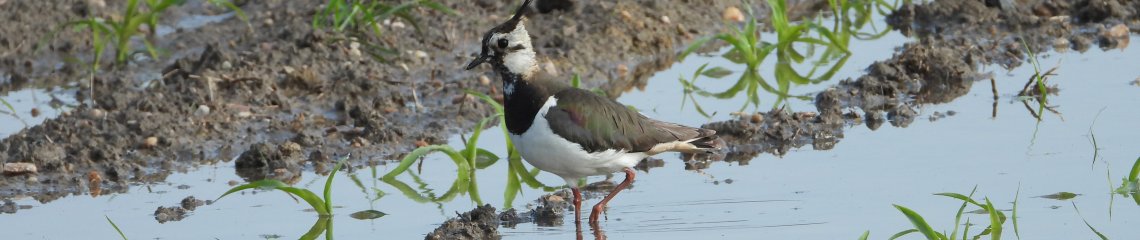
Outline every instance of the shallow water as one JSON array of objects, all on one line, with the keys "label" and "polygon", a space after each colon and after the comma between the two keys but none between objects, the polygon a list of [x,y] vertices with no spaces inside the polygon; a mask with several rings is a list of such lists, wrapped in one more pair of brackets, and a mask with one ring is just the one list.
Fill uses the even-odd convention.
[{"label": "shallow water", "polygon": [[[1026,66],[1009,72],[992,66],[998,86],[997,117],[991,117],[993,99],[988,81],[975,82],[970,93],[948,104],[920,106],[920,120],[939,112],[955,111],[954,115],[935,121],[918,121],[906,128],[883,127],[875,132],[860,125],[847,129],[842,140],[831,150],[796,149],[784,156],[761,155],[744,166],[720,162],[700,171],[685,170],[677,154],[661,154],[666,166],[639,173],[636,184],[613,201],[601,228],[611,239],[689,239],[695,237],[734,239],[852,239],[869,230],[873,239],[882,239],[913,226],[892,204],[903,205],[923,215],[936,231],[950,231],[960,201],[931,194],[943,192],[968,193],[977,186],[976,200],[987,196],[1001,209],[1009,209],[1017,191],[1019,235],[1026,239],[1095,239],[1070,202],[1035,197],[1064,191],[1082,194],[1073,200],[1087,222],[1112,239],[1138,239],[1140,232],[1134,231],[1140,209],[1132,200],[1110,194],[1140,154],[1135,119],[1140,119],[1140,87],[1128,84],[1140,74],[1132,70],[1140,61],[1140,49],[1128,48],[1124,50],[1052,53],[1040,60],[1045,67],[1061,66],[1050,82],[1061,87],[1060,95],[1048,97],[1064,117],[1047,113],[1039,125],[1014,95],[1033,71]],[[111,218],[131,239],[241,239],[277,237],[288,239],[300,237],[317,221],[316,214],[282,193],[247,191],[198,208],[185,220],[160,224],[151,216],[157,206],[174,206],[186,196],[212,200],[229,188],[228,181],[241,181],[230,162],[170,176],[167,183],[133,186],[130,193],[96,197],[74,196],[43,204],[27,198],[15,202],[33,207],[0,218],[0,223],[14,239],[48,239],[113,238],[118,235],[103,217]],[[391,164],[339,174],[333,183],[335,236],[342,239],[386,238],[418,240],[444,220],[476,206],[469,193],[445,202],[418,202],[378,178],[395,166]],[[718,57],[694,57],[656,75],[645,90],[626,93],[619,100],[655,118],[691,125],[728,119],[745,100],[697,99],[707,112],[718,112],[710,119],[701,116],[692,107],[680,108],[682,91],[677,76],[688,76],[706,61],[741,72]],[[442,196],[455,180],[455,165],[438,153],[427,158],[417,179],[406,173],[397,179],[429,196]],[[856,77],[873,61],[885,59],[906,39],[894,32],[876,41],[852,41],[856,54],[836,78]],[[501,209],[505,204],[506,164],[499,163],[477,172],[478,194],[482,201]],[[500,230],[506,239],[571,238],[576,234],[573,224],[542,228],[528,223]],[[505,153],[501,129],[486,129],[479,146],[496,153]],[[519,209],[545,192],[525,187],[512,204]],[[737,79],[734,74],[718,80],[702,79],[700,85],[709,89],[725,89]],[[297,186],[319,191],[324,178],[308,171]],[[348,214],[370,208],[390,214],[375,220],[355,220]],[[792,87],[792,94],[810,94],[831,86],[835,81]],[[792,110],[814,110],[811,101],[789,100]],[[561,185],[560,179],[544,172],[538,180],[550,185]],[[986,215],[966,214],[975,223],[988,223]],[[47,222],[66,227],[66,231],[42,229]],[[1095,133],[1098,150],[1096,162],[1089,132]],[[776,99],[762,93],[762,110]],[[1012,224],[1007,223],[1005,238],[1011,238]],[[459,147],[459,136],[450,139],[451,145]],[[5,99],[24,99],[14,94]],[[598,200],[587,199],[585,206]]]}]

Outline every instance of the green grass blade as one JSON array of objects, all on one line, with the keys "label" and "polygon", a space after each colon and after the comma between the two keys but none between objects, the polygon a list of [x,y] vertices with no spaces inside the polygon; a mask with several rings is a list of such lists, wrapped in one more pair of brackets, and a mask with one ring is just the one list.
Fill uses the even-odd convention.
[{"label": "green grass blade", "polygon": [[504,198],[503,209],[508,209],[512,208],[513,202],[521,190],[521,184],[519,180],[519,176],[513,167],[508,166],[507,171],[507,183],[504,192]]},{"label": "green grass blade", "polygon": [[1074,208],[1074,209],[1082,219],[1082,220],[1090,230],[1094,232],[1100,239],[1104,240],[1108,240],[1109,238],[1097,230],[1092,226],[1087,221],[1080,212],[1075,203],[1076,202],[1071,202]]},{"label": "green grass blade", "polygon": [[1015,193],[1015,198],[1013,202],[1012,211],[1012,223],[1016,238],[1020,240],[1020,237],[1018,223],[1017,211],[1018,207],[1018,202],[1020,191],[1020,183],[1019,183],[1017,191]]},{"label": "green grass blade", "polygon": [[489,96],[483,93],[467,89],[465,89],[464,92],[471,95],[475,96],[480,99],[489,104],[494,108],[496,113],[502,113],[504,110],[502,105]]},{"label": "green grass blade", "polygon": [[326,231],[331,225],[331,217],[323,216],[318,218],[317,223],[316,221],[310,229],[298,239],[304,240],[308,240],[317,239],[321,234],[326,232]]},{"label": "green grass blade", "polygon": [[967,196],[961,194],[955,193],[937,193],[933,195],[936,195],[950,197],[970,203],[980,207],[984,207],[984,205],[979,203]]},{"label": "green grass blade", "polygon": [[502,158],[487,150],[480,148],[476,149],[475,165],[476,169],[483,169],[492,165]]},{"label": "green grass blade", "polygon": [[[976,192],[977,186],[975,186],[971,192],[969,196],[960,196],[964,198],[953,197],[963,201],[960,207],[955,216],[954,228],[949,239],[953,240],[957,239],[958,230],[960,226],[959,224],[962,216],[966,207],[971,200],[972,202],[972,195]],[[963,238],[967,234],[963,231]],[[947,193],[950,194],[955,194],[953,193]],[[968,230],[968,225],[967,228]]]},{"label": "green grass blade", "polygon": [[703,46],[709,41],[715,37],[713,36],[706,37],[702,37],[697,39],[678,55],[678,61],[682,61],[690,54],[696,51]]},{"label": "green grass blade", "polygon": [[989,214],[990,222],[991,220],[990,229],[991,239],[996,240],[1000,240],[1002,233],[1002,228],[1003,220],[1001,216],[1002,214],[997,210],[995,208],[991,201],[986,197],[986,210]]},{"label": "green grass blade", "polygon": [[330,215],[332,210],[331,195],[332,183],[334,178],[336,174],[347,162],[350,156],[351,155],[347,155],[341,158],[330,172],[328,176],[324,185],[323,195],[324,199],[324,206]]},{"label": "green grass blade", "polygon": [[461,172],[468,170],[468,165],[464,160],[463,156],[448,145],[431,145],[418,148],[414,150],[402,159],[399,165],[381,178],[392,178],[404,172],[418,159],[431,153],[438,151],[446,154],[455,161]]},{"label": "green grass blade", "polygon": [[912,223],[917,231],[921,233],[928,239],[940,239],[937,234],[931,227],[923,218],[922,216],[912,210],[902,206],[898,205],[894,205],[897,209],[901,211]]},{"label": "green grass blade", "polygon": [[888,240],[893,240],[904,236],[913,233],[918,232],[918,230],[914,229],[909,229],[907,230],[901,231],[895,234],[888,238]]},{"label": "green grass blade", "polygon": [[109,217],[110,216],[105,216],[106,219],[114,229],[120,236],[123,240],[128,240],[128,239],[122,231]]},{"label": "green grass blade", "polygon": [[422,0],[418,2],[420,3],[420,5],[430,8],[434,10],[442,12],[449,15],[458,15],[458,13],[452,9],[440,3],[434,1],[426,0]]},{"label": "green grass blade", "polygon": [[1134,164],[1128,177],[1128,181],[1131,182],[1137,182],[1138,180],[1138,176],[1140,176],[1140,158],[1137,158],[1136,162]]},{"label": "green grass blade", "polygon": [[857,239],[862,240],[867,240],[869,237],[869,231],[866,231]]},{"label": "green grass blade", "polygon": [[312,207],[320,215],[325,216],[329,215],[329,211],[325,207],[324,201],[318,196],[312,192],[306,189],[302,189],[291,187],[281,181],[273,179],[265,179],[233,187],[215,200],[215,202],[232,193],[252,188],[265,189],[277,189],[301,198]]},{"label": "green grass blade", "polygon": [[11,111],[14,116],[15,114],[16,116],[17,112],[11,104],[7,101],[2,98],[0,98],[0,104],[3,104],[7,109]]}]

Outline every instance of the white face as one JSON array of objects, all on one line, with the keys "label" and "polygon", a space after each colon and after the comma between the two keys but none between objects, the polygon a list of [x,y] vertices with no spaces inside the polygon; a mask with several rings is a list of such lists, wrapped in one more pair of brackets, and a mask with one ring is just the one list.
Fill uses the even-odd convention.
[{"label": "white face", "polygon": [[521,74],[524,78],[529,76],[535,71],[537,71],[537,62],[529,34],[523,25],[523,22],[519,22],[516,28],[510,32],[506,33],[494,33],[489,40],[490,47],[497,50],[492,54],[503,54],[502,58],[505,66],[513,73]]}]

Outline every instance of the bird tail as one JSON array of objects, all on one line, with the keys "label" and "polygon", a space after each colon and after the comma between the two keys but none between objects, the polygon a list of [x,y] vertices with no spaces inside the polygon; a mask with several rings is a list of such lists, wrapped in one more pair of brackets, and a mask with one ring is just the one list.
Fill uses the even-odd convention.
[{"label": "bird tail", "polygon": [[723,140],[719,139],[714,130],[697,128],[696,130],[700,133],[697,137],[687,141],[686,142],[693,147],[686,149],[677,149],[687,153],[710,153],[722,149],[725,144]]},{"label": "bird tail", "polygon": [[723,140],[719,139],[714,130],[689,127],[671,123],[657,121],[656,124],[658,128],[670,133],[676,140],[661,143],[653,147],[649,152],[653,154],[669,151],[687,153],[712,153],[721,149],[725,145]]}]

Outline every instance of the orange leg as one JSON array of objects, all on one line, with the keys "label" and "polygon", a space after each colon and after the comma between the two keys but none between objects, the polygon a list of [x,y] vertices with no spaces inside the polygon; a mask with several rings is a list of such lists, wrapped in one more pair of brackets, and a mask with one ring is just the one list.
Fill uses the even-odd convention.
[{"label": "orange leg", "polygon": [[590,216],[590,223],[598,223],[598,216],[600,213],[604,213],[606,205],[615,195],[619,192],[627,187],[631,184],[635,177],[635,173],[633,169],[629,168],[624,168],[623,170],[626,175],[626,179],[614,188],[606,197],[593,207],[593,210]]},{"label": "orange leg", "polygon": [[581,202],[582,196],[580,191],[579,188],[572,188],[572,190],[574,197],[573,201],[575,213],[575,223],[580,229]]}]

